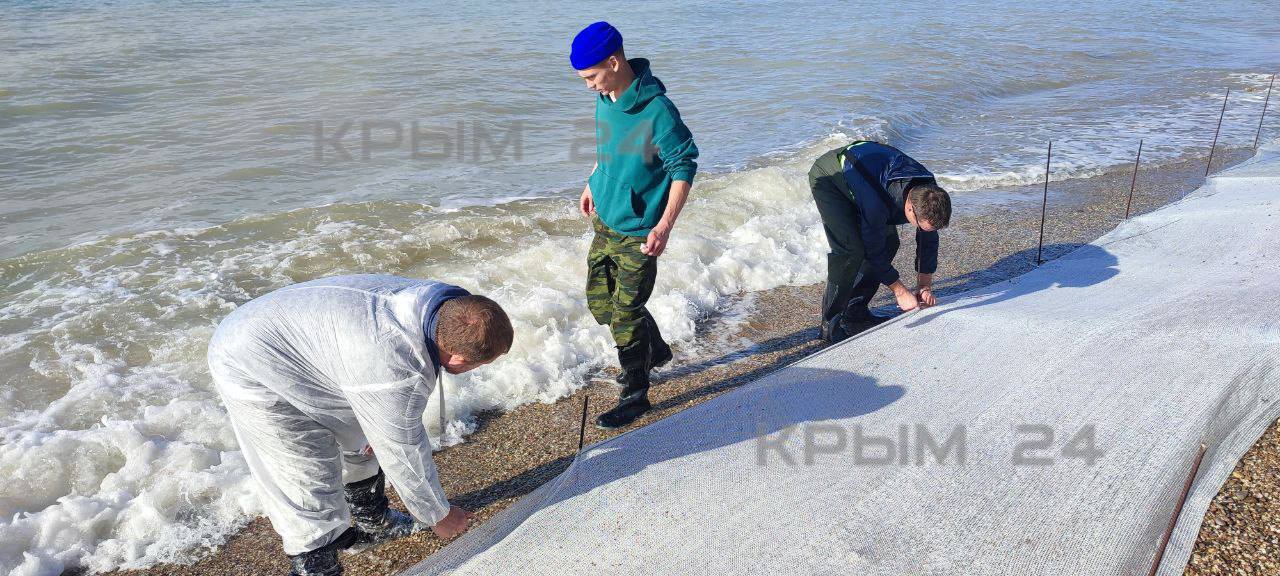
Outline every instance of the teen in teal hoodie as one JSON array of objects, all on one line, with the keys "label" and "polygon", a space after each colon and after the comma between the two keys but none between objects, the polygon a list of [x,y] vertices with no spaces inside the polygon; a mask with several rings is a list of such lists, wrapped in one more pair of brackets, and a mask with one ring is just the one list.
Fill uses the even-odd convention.
[{"label": "teen in teal hoodie", "polygon": [[664,215],[673,181],[693,182],[698,151],[691,134],[682,121],[676,107],[665,94],[667,88],[651,72],[648,59],[636,58],[627,61],[636,78],[615,102],[607,93],[597,96],[595,111],[597,165],[588,182],[596,211],[603,223],[614,231],[630,236],[647,236]]},{"label": "teen in teal hoodie", "polygon": [[584,29],[574,40],[571,61],[589,88],[598,93],[595,106],[597,163],[580,198],[580,212],[592,221],[595,234],[588,256],[587,300],[589,309],[598,323],[610,326],[622,371],[619,381],[623,386],[617,406],[596,418],[596,425],[609,429],[626,426],[651,408],[647,396],[650,369],[672,360],[672,352],[646,308],[656,277],[656,265],[688,195],[696,169],[697,146],[674,105],[667,97],[664,85],[652,74],[647,59],[625,59],[620,32],[605,22],[598,22]]}]

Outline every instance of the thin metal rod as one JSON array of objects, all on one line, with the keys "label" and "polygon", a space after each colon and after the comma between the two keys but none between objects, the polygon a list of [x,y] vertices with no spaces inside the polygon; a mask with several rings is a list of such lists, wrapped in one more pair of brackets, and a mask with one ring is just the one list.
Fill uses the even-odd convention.
[{"label": "thin metal rod", "polygon": [[436,383],[439,394],[439,404],[438,402],[439,412],[440,438],[442,442],[447,427],[446,408],[445,392],[443,383],[442,370],[436,372]]},{"label": "thin metal rod", "polygon": [[1129,218],[1134,192],[1136,185],[1136,180],[1139,168],[1141,153],[1143,145],[1143,139],[1140,139],[1140,143],[1137,154],[1135,158],[1135,163],[1131,182],[1131,186],[1128,197],[1124,219],[1128,219]]},{"label": "thin metal rod", "polygon": [[1212,144],[1205,175],[1207,177],[1210,172],[1215,149],[1219,134],[1222,121],[1225,114],[1225,110],[1231,89],[1228,87],[1222,108]]},{"label": "thin metal rod", "polygon": [[1052,152],[1052,141],[1049,141],[1046,162],[1044,192],[1042,203],[1042,212],[1040,226],[1039,238],[1036,262],[1037,266],[1043,263],[1042,254],[1045,221],[1047,205],[1047,196],[1050,172],[1050,164]]},{"label": "thin metal rod", "polygon": [[1184,483],[1180,498],[1173,515],[1165,531],[1149,572],[1147,576],[1154,576],[1157,572],[1178,519],[1182,511],[1207,448],[1204,444],[1200,444],[1194,463]]},{"label": "thin metal rod", "polygon": [[585,426],[588,414],[589,396],[584,396],[583,406],[582,410],[580,426],[580,432],[578,446],[578,451],[580,452],[584,444],[585,434]]},{"label": "thin metal rod", "polygon": [[1254,149],[1258,148],[1260,136],[1267,109],[1272,88],[1274,84],[1275,74],[1273,74],[1270,81],[1260,120],[1255,138]]}]

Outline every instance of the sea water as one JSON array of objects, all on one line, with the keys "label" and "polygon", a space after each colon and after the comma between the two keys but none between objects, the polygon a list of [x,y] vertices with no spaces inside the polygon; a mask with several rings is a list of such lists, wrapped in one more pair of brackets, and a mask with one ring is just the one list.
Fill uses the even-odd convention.
[{"label": "sea water", "polygon": [[649,57],[702,150],[695,188],[664,257],[651,311],[686,358],[700,350],[695,326],[761,289],[821,281],[827,248],[804,176],[817,154],[858,137],[895,143],[932,168],[962,206],[967,192],[1034,183],[1042,176],[1044,145],[1054,139],[1054,178],[1085,177],[1129,163],[1142,137],[1144,163],[1157,164],[1206,155],[1226,87],[1232,88],[1219,146],[1251,146],[1269,76],[1280,68],[1280,9],[1272,2],[747,3],[404,3],[369,5],[334,2],[125,3],[32,2],[0,6],[0,405],[0,572],[47,576],[77,565],[99,570],[192,559],[262,512],[204,363],[206,341],[221,318],[247,300],[290,283],[333,274],[375,272],[445,280],[494,297],[509,310],[518,334],[511,355],[466,377],[447,378],[449,426],[431,433],[439,446],[464,441],[476,413],[565,397],[613,360],[610,335],[591,320],[582,296],[589,231],[574,206],[592,166],[592,97],[567,63],[569,39],[585,24],[606,18],[622,29],[629,57]]}]

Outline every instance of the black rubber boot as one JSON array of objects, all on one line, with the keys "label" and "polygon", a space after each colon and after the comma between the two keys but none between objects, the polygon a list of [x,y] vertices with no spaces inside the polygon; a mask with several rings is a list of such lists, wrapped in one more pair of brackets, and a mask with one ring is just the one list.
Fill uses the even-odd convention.
[{"label": "black rubber boot", "polygon": [[[648,365],[650,370],[667,365],[673,358],[672,350],[662,337],[656,324],[651,317],[646,319],[646,335],[649,353]],[[627,370],[623,369],[615,379],[618,384],[626,386],[627,381]]]},{"label": "black rubber boot", "polygon": [[858,279],[858,272],[862,263],[861,259],[833,252],[828,254],[827,263],[827,281],[822,300],[820,314],[820,331],[822,339],[830,343],[838,342],[848,336],[841,328],[842,316],[854,294],[855,283]]},{"label": "black rubber boot", "polygon": [[648,374],[638,370],[628,374],[628,381],[624,388],[617,406],[597,417],[596,422],[597,427],[604,429],[614,429],[627,426],[651,409],[651,404],[647,397],[648,385]]},{"label": "black rubber boot", "polygon": [[868,299],[861,297],[851,299],[848,306],[839,318],[839,327],[846,337],[854,335],[887,321],[889,318],[875,315],[870,312],[867,303]]},{"label": "black rubber boot", "polygon": [[625,382],[617,406],[597,417],[595,422],[598,427],[604,429],[615,429],[629,425],[651,408],[647,395],[649,387],[648,343],[639,342],[627,349],[619,348],[619,358],[625,377]]},{"label": "black rubber boot", "polygon": [[354,528],[349,528],[333,542],[315,550],[289,556],[291,567],[291,576],[339,576],[343,574],[343,570],[338,561],[338,552],[353,545],[358,538],[358,531]]},{"label": "black rubber boot", "polygon": [[407,514],[389,508],[389,503],[385,493],[385,476],[380,468],[376,475],[368,479],[344,485],[345,496],[349,506],[352,518],[359,533],[355,545],[363,547],[383,541],[408,535],[415,531],[415,521]]},{"label": "black rubber boot", "polygon": [[650,369],[661,367],[670,362],[673,358],[673,354],[672,350],[662,337],[656,325],[651,318],[647,321],[650,326],[649,341],[650,358],[649,365]]},{"label": "black rubber boot", "polygon": [[823,321],[820,326],[820,339],[831,344],[837,343],[847,338],[850,335],[845,331],[841,320],[841,316],[837,315],[835,318]]}]

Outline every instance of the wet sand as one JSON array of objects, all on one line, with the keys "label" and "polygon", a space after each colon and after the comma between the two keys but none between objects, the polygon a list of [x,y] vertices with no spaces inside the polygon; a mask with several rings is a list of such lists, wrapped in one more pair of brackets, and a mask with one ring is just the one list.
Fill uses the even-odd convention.
[{"label": "wet sand", "polygon": [[[443,485],[453,503],[474,510],[480,523],[565,469],[576,453],[582,402],[589,398],[590,418],[613,405],[619,388],[609,381],[614,374],[605,374],[575,395],[552,404],[531,404],[503,414],[481,414],[476,431],[464,443],[435,453]],[[732,325],[738,339],[752,344],[698,358],[680,358],[670,367],[658,372],[651,394],[655,409],[633,426],[648,424],[763,376],[822,348],[816,327],[822,285],[781,287],[752,295],[755,311],[743,322]],[[1040,224],[1041,186],[1030,186],[999,191],[957,194],[952,227],[943,233],[940,267],[935,282],[939,299],[1017,275],[1034,268]],[[1273,427],[1246,456],[1210,508],[1188,574],[1275,574],[1280,559],[1280,495],[1280,433]],[[1055,258],[1105,233],[1123,219],[1131,172],[1119,170],[1097,177],[1051,184],[1044,234],[1044,260]],[[257,518],[222,545],[208,551],[192,565],[163,564],[148,569],[111,572],[119,576],[198,575],[282,575],[290,570],[278,539],[265,518]],[[343,558],[346,574],[357,576],[393,574],[416,563],[446,544],[428,531]],[[1201,184],[1205,165],[1197,159],[1141,171],[1131,213],[1140,214],[1178,199]],[[915,252],[912,232],[904,228],[898,269],[909,272]],[[1214,170],[1250,156],[1246,151],[1220,152]],[[588,423],[584,439],[588,445],[621,433],[598,430]],[[894,312],[883,289],[877,300],[877,314]],[[714,318],[700,328],[705,332],[727,328]]]}]

